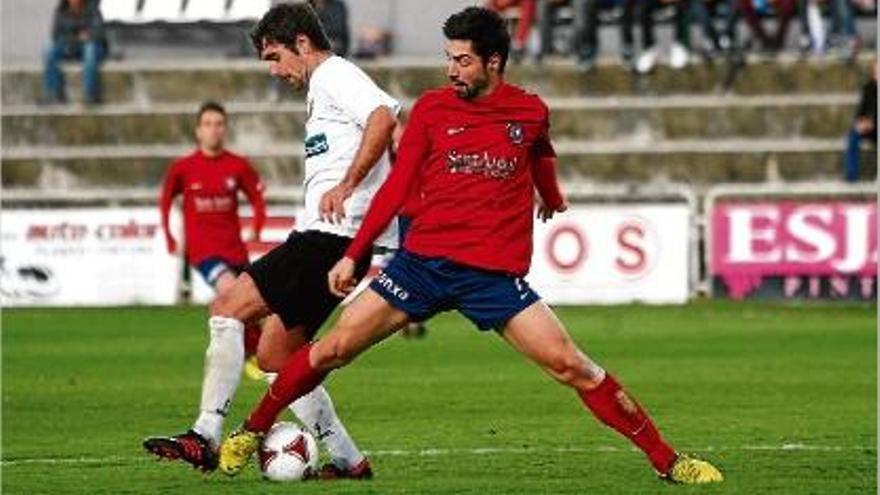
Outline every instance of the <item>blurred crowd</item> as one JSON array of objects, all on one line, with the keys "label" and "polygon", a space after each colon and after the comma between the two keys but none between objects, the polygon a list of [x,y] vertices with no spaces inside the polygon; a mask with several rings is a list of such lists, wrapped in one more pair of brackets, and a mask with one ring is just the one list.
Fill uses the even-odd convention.
[{"label": "blurred crowd", "polygon": [[[500,12],[510,20],[512,36],[512,59],[514,63],[541,63],[546,55],[573,56],[582,70],[594,69],[600,50],[600,25],[616,24],[620,31],[619,58],[623,65],[638,73],[650,73],[663,57],[673,69],[679,69],[700,58],[710,61],[718,57],[741,60],[745,51],[756,50],[769,56],[785,49],[797,48],[805,56],[834,56],[854,59],[862,45],[855,23],[857,13],[876,9],[875,0],[487,0],[486,6]],[[101,102],[100,65],[108,53],[108,44],[98,0],[59,0],[52,20],[51,39],[45,52],[42,104],[64,104],[67,100],[62,61],[82,61],[83,101],[90,106]],[[337,55],[367,58],[391,54],[391,33],[379,27],[365,28],[358,32],[353,43],[350,34],[348,8],[343,0],[308,0],[317,11]],[[852,126],[847,132],[844,159],[845,179],[858,180],[860,151],[865,140],[876,144],[876,62],[873,75],[865,85]],[[668,54],[662,54],[655,27],[659,23],[672,23]],[[798,26],[797,46],[787,46],[789,28],[794,20]],[[740,39],[739,19],[744,19],[750,34]],[[699,38],[695,41],[691,35],[693,22],[699,25]],[[641,32],[636,46],[636,25]]]},{"label": "blurred crowd", "polygon": [[[680,69],[699,58],[710,61],[720,56],[742,56],[745,51],[754,50],[769,56],[785,49],[797,49],[805,56],[820,57],[830,55],[848,58],[856,57],[863,42],[857,32],[855,19],[859,13],[876,11],[876,0],[487,0],[486,6],[500,12],[510,20],[512,25],[514,61],[528,61],[539,63],[549,54],[574,56],[582,70],[592,70],[601,51],[599,29],[603,25],[616,24],[620,32],[619,55],[621,63],[639,73],[649,73],[664,56],[672,68]],[[668,57],[661,53],[656,31],[657,23],[671,23],[673,40],[669,44]],[[797,46],[786,46],[789,28],[794,20],[798,26]],[[747,26],[749,34],[739,39],[739,24],[742,19]],[[699,39],[692,39],[691,27],[695,22],[699,27]],[[636,44],[637,26],[640,44]]]}]

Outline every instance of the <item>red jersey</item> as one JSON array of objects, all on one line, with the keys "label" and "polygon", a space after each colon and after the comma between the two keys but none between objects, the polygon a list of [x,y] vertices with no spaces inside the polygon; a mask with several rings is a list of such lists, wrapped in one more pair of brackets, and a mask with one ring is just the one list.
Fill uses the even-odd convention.
[{"label": "red jersey", "polygon": [[532,236],[535,186],[548,207],[555,208],[564,202],[555,178],[555,154],[549,139],[548,108],[539,98],[503,81],[492,93],[476,101],[463,100],[450,88],[426,92],[416,103],[400,144],[397,160],[388,178],[375,196],[362,225],[346,254],[353,259],[359,259],[407,200],[411,198],[412,188],[417,185],[420,192],[416,215],[404,245],[407,250],[425,256],[445,258],[468,266],[520,275],[528,272],[532,250]]},{"label": "red jersey", "polygon": [[254,229],[257,237],[265,221],[266,212],[263,191],[264,187],[257,173],[245,158],[226,151],[215,157],[208,157],[199,150],[174,162],[169,169],[163,185],[160,201],[163,227],[170,246],[174,242],[170,232],[168,221],[172,201],[177,194],[183,193],[183,217],[188,261],[194,265],[212,257],[218,257],[232,264],[245,264],[248,260],[247,251],[241,237],[238,209],[238,191],[242,190],[252,205],[254,213]]}]

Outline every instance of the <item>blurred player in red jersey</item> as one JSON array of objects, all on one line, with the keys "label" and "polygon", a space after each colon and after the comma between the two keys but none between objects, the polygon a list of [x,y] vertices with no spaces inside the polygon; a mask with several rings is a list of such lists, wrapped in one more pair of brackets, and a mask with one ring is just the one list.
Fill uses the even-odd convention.
[{"label": "blurred player in red jersey", "polygon": [[585,406],[601,421],[621,434],[644,452],[659,476],[667,481],[689,484],[719,482],[724,478],[711,463],[678,453],[663,439],[647,413],[613,376],[580,350],[551,309],[539,297],[523,279],[530,265],[535,187],[541,198],[537,216],[546,221],[568,207],[555,179],[555,154],[549,138],[549,111],[540,98],[502,80],[510,43],[502,18],[490,11],[472,6],[450,17],[444,25],[450,87],[425,93],[414,105],[393,171],[372,202],[363,223],[345,255],[327,275],[331,291],[341,295],[353,289],[356,262],[403,206],[414,183],[420,186],[421,200],[404,246],[373,282],[347,307],[334,327],[324,338],[297,351],[286,361],[272,387],[242,426],[221,444],[219,468],[231,476],[242,470],[285,405],[320,384],[330,371],[350,363],[355,357],[411,321],[422,320],[439,312],[456,309],[482,330],[495,330],[502,339],[561,383],[574,389]]},{"label": "blurred player in red jersey", "polygon": [[[144,446],[162,457],[179,458],[209,472],[217,467],[216,447],[225,417],[239,382],[244,352],[242,343],[244,328],[267,317],[278,317],[280,324],[264,327],[257,355],[263,370],[278,370],[294,351],[307,344],[343,299],[329,290],[325,276],[350,245],[374,195],[383,184],[390,170],[387,152],[399,103],[376,85],[369,76],[351,62],[332,54],[330,42],[315,11],[306,3],[282,3],[271,8],[256,25],[250,36],[256,49],[272,75],[305,92],[308,114],[305,124],[304,212],[287,240],[248,266],[211,305],[208,325],[212,339],[206,354],[200,418],[190,431],[180,435],[147,439]],[[289,405],[305,426],[327,449],[332,459],[315,474],[322,479],[368,479],[373,475],[369,461],[358,449],[338,417],[328,393],[320,385]],[[396,249],[396,224],[376,240],[376,245],[384,249]],[[370,257],[367,253],[359,259],[357,272],[361,277],[369,268]]]},{"label": "blurred player in red jersey", "polygon": [[[243,192],[253,207],[252,241],[258,241],[266,218],[266,207],[263,195],[264,187],[258,174],[245,158],[225,149],[227,129],[227,115],[223,106],[216,102],[204,102],[197,113],[195,134],[198,148],[190,154],[175,161],[168,170],[162,189],[160,200],[161,218],[169,254],[177,254],[179,246],[170,229],[169,214],[175,197],[182,194],[186,261],[196,269],[208,285],[220,293],[225,292],[249,262],[246,246],[241,237],[241,227],[238,212],[238,192]],[[255,354],[260,332],[258,327],[252,326],[246,330],[246,348],[249,355]],[[249,375],[256,378],[252,362]]]},{"label": "blurred player in red jersey", "polygon": [[[195,133],[198,149],[172,163],[164,180],[159,203],[167,249],[170,254],[178,254],[180,247],[171,230],[169,220],[173,201],[179,195],[184,195],[182,204],[186,260],[219,295],[225,293],[249,263],[247,249],[241,234],[238,194],[243,191],[253,209],[253,219],[251,241],[258,241],[266,218],[266,205],[263,195],[264,187],[258,174],[247,159],[226,149],[227,123],[228,117],[224,107],[216,102],[210,101],[202,104],[197,114]],[[263,378],[255,358],[261,332],[260,325],[251,325],[245,330],[244,341],[247,359],[246,374],[255,379]],[[144,443],[148,450],[162,457],[185,458],[178,450],[182,450],[181,439],[185,445],[186,439],[160,437]],[[280,325],[276,316],[263,321],[262,325]],[[194,430],[200,428],[197,420]]]},{"label": "blurred player in red jersey", "polygon": [[169,215],[174,197],[183,194],[184,231],[187,261],[199,272],[207,283],[219,292],[223,292],[248,263],[248,254],[241,236],[241,227],[238,212],[238,192],[243,192],[251,203],[254,215],[252,241],[258,241],[266,216],[266,209],[263,193],[264,187],[258,174],[246,159],[227,150],[225,144],[227,129],[227,115],[223,106],[215,102],[205,102],[198,111],[195,131],[198,149],[173,163],[167,173],[161,192],[160,207],[168,252],[175,255],[178,251],[178,243],[170,230]]}]

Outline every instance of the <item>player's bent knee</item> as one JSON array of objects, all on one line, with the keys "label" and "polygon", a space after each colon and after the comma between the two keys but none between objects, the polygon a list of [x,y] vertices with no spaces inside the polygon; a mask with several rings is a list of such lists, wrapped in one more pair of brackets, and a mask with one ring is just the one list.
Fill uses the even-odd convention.
[{"label": "player's bent knee", "polygon": [[220,275],[215,284],[216,294],[223,294],[227,292],[232,288],[238,278],[231,272],[227,271]]},{"label": "player's bent knee", "polygon": [[233,318],[246,323],[269,314],[269,310],[264,302],[254,281],[247,273],[242,273],[231,285],[227,290],[219,293],[210,306],[211,316],[220,316]]},{"label": "player's bent knee", "polygon": [[264,349],[259,349],[256,355],[258,367],[265,372],[276,372],[280,370],[289,356],[285,354],[276,352],[268,351]]},{"label": "player's bent knee", "polygon": [[593,369],[580,353],[563,353],[552,358],[547,369],[548,373],[561,384],[576,388],[593,388],[598,385],[602,378],[600,374],[594,372]]},{"label": "player's bent knee", "polygon": [[556,363],[549,369],[549,373],[561,384],[574,387],[579,379],[580,377],[577,368],[570,363],[560,362],[561,363]]}]

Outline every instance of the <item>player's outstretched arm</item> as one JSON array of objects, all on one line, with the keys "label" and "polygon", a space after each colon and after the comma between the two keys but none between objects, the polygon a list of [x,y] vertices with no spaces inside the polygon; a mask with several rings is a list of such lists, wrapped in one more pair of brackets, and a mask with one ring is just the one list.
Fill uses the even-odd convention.
[{"label": "player's outstretched arm", "polygon": [[400,142],[397,159],[387,179],[373,197],[362,224],[344,256],[356,261],[368,252],[375,240],[386,228],[402,207],[409,194],[410,189],[415,185],[418,171],[429,149],[429,142],[425,129],[422,105],[418,101],[413,109],[411,118]]},{"label": "player's outstretched arm", "polygon": [[554,213],[567,211],[568,205],[559,185],[556,172],[556,160],[555,156],[545,156],[535,159],[532,163],[532,177],[540,199],[538,206],[537,217],[545,222],[553,217]]},{"label": "player's outstretched arm", "polygon": [[342,181],[323,195],[319,205],[319,212],[322,220],[338,224],[345,216],[344,201],[351,196],[355,189],[369,173],[390,145],[393,131],[396,125],[396,120],[391,110],[386,106],[378,106],[368,117],[361,142],[353,160]]},{"label": "player's outstretched arm", "polygon": [[535,141],[532,153],[530,170],[534,184],[540,198],[538,206],[537,217],[545,222],[553,217],[556,212],[564,212],[567,208],[567,203],[558,182],[556,170],[557,157],[549,135],[550,124],[549,117],[549,110],[543,102],[541,102],[544,113],[542,131]]},{"label": "player's outstretched arm", "polygon": [[169,218],[171,206],[175,196],[181,192],[182,187],[181,185],[182,179],[179,172],[179,167],[178,163],[174,163],[170,168],[165,178],[160,196],[159,203],[162,227],[165,235],[167,249],[170,254],[176,253],[177,249],[177,244],[170,229]]}]

